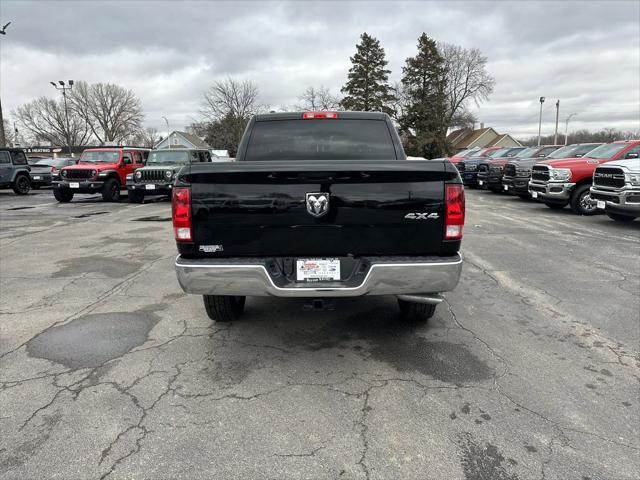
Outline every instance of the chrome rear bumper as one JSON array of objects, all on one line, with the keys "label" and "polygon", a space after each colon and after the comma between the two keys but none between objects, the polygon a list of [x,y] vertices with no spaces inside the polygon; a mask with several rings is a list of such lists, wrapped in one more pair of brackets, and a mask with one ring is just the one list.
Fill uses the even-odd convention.
[{"label": "chrome rear bumper", "polygon": [[176,271],[179,284],[186,293],[206,295],[265,296],[290,297],[350,297],[368,295],[398,295],[439,293],[453,290],[459,281],[462,265],[462,257],[458,254],[451,257],[428,257],[428,262],[421,257],[415,261],[394,261],[392,257],[378,258],[372,262],[361,283],[355,286],[347,286],[340,282],[323,282],[322,284],[292,283],[277,285],[268,272],[264,262],[241,258],[227,259],[186,259],[178,256],[175,262]]}]

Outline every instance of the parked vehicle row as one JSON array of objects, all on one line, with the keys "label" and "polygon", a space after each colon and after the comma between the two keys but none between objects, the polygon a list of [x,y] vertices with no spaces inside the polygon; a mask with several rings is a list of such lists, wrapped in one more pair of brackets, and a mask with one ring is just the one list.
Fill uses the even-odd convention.
[{"label": "parked vehicle row", "polygon": [[562,209],[568,205],[576,214],[591,215],[602,209],[613,219],[619,221],[630,221],[640,216],[640,139],[603,144],[599,143],[574,144],[562,147],[558,145],[545,145],[534,147],[514,147],[495,150],[482,157],[480,151],[462,157],[455,162],[465,185],[471,188],[485,188],[497,193],[508,193],[525,199],[532,198],[543,203],[552,209]]}]

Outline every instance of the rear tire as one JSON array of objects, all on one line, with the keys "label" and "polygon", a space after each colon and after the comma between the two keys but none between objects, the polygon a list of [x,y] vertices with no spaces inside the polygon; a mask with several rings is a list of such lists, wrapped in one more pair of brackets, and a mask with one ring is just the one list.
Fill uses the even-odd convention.
[{"label": "rear tire", "polygon": [[18,174],[15,179],[13,183],[12,190],[18,195],[27,195],[31,187],[30,179],[27,175],[23,174]]},{"label": "rear tire", "polygon": [[230,296],[208,295],[204,295],[203,298],[205,309],[208,316],[211,320],[224,323],[236,321],[242,316],[244,309],[246,298],[245,296]]},{"label": "rear tire", "polygon": [[580,185],[575,187],[571,195],[570,206],[573,212],[579,215],[589,216],[597,213],[596,205],[592,205],[590,201],[590,185]]},{"label": "rear tire", "polygon": [[619,222],[623,222],[625,223],[634,221],[636,217],[635,216],[631,216],[619,214],[612,213],[606,212],[607,216],[615,221]]},{"label": "rear tire", "polygon": [[545,202],[545,205],[549,208],[556,210],[564,209],[563,208],[567,205],[565,204],[552,203],[550,202]]},{"label": "rear tire", "polygon": [[111,178],[112,179],[107,179],[103,187],[102,195],[103,201],[110,202],[118,202],[120,199],[120,184],[118,180]]},{"label": "rear tire", "polygon": [[433,316],[436,308],[436,304],[429,304],[413,302],[409,302],[404,300],[398,299],[398,306],[400,311],[400,315],[403,320],[414,322],[425,322]]},{"label": "rear tire", "polygon": [[129,190],[128,193],[128,199],[129,203],[135,203],[142,204],[144,201],[144,194],[141,193],[133,190]]},{"label": "rear tire", "polygon": [[67,203],[71,201],[72,200],[74,196],[74,192],[67,190],[69,189],[64,189],[54,188],[53,190],[53,194],[56,200],[63,203]]}]

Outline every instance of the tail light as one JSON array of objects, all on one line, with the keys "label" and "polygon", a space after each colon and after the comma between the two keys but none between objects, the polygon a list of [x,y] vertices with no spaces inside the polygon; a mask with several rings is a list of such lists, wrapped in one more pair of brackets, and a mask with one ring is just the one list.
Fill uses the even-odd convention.
[{"label": "tail light", "polygon": [[458,240],[462,238],[465,215],[465,207],[464,188],[462,184],[445,184],[445,205],[444,240]]},{"label": "tail light", "polygon": [[338,118],[338,114],[339,113],[335,112],[323,111],[325,112],[304,112],[303,115],[303,119],[336,119]]},{"label": "tail light", "polygon": [[173,190],[172,197],[172,213],[174,233],[176,241],[192,241],[191,207],[191,193],[190,188],[178,187]]}]

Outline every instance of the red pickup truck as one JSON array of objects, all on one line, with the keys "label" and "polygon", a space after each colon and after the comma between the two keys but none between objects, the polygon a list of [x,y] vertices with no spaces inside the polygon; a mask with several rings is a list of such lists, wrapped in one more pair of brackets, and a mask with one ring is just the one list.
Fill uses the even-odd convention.
[{"label": "red pickup truck", "polygon": [[70,202],[76,193],[82,193],[86,194],[101,193],[103,201],[114,202],[119,201],[121,189],[126,187],[126,176],[145,165],[150,149],[138,147],[101,147],[84,150],[77,164],[62,168],[57,178],[52,182],[54,197],[60,202]]},{"label": "red pickup truck", "polygon": [[596,213],[596,204],[590,199],[590,190],[594,171],[598,165],[615,160],[637,158],[640,153],[640,140],[615,141],[614,142],[602,145],[591,151],[583,157],[542,161],[532,166],[532,175],[529,184],[529,192],[533,198],[543,202],[551,209],[563,209],[568,203],[574,212],[580,215],[591,215]]}]

